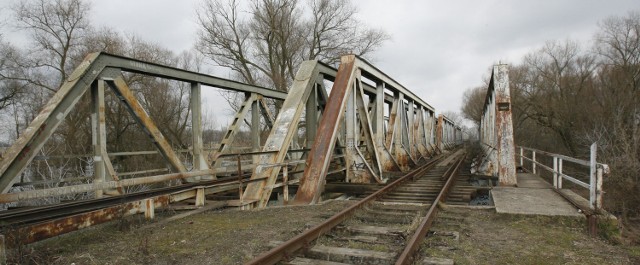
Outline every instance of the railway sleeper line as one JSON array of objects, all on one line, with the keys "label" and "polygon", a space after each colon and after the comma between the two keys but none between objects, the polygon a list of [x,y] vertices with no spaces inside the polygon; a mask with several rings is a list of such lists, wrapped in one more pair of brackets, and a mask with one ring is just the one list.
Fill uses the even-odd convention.
[{"label": "railway sleeper line", "polygon": [[[443,202],[448,196],[449,191],[456,181],[455,177],[464,159],[464,153],[460,151],[453,154],[459,156],[447,165],[440,165],[442,158],[434,159],[368,196],[360,199],[357,203],[317,224],[307,224],[308,229],[286,242],[269,242],[271,250],[262,254],[246,264],[291,264],[298,265],[321,264],[330,265],[353,264],[413,264],[418,257],[417,253],[428,233],[435,237],[445,236],[459,239],[458,231],[429,231],[438,210],[438,201]],[[447,264],[450,260],[428,257],[416,264]]]}]

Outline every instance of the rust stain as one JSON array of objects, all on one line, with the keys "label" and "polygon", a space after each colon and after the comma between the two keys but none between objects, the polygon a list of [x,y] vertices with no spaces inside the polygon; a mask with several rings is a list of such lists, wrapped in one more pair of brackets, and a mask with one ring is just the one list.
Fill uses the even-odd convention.
[{"label": "rust stain", "polygon": [[[10,243],[14,244],[18,243],[27,244],[39,241],[82,229],[107,222],[130,215],[144,212],[143,201],[136,201],[103,209],[75,215],[64,218],[53,220],[19,228],[13,230],[8,233]],[[162,207],[168,205],[170,201],[170,195],[164,195],[153,198],[155,207]]]},{"label": "rust stain", "polygon": [[304,171],[301,183],[296,194],[294,204],[307,204],[316,202],[324,186],[324,179],[326,176],[326,168],[329,164],[324,162],[331,153],[330,149],[336,136],[336,126],[340,126],[338,121],[344,104],[346,100],[345,96],[348,89],[348,85],[355,67],[355,56],[351,55],[348,56],[343,56],[343,60],[339,67],[330,95],[320,122],[317,129],[317,135],[306,162],[308,166]]}]

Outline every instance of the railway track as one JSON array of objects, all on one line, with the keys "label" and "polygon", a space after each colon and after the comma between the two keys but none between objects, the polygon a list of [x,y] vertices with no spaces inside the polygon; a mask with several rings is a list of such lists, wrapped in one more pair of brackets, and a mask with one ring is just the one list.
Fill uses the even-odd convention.
[{"label": "railway track", "polygon": [[110,197],[106,197],[79,201],[75,201],[53,205],[25,208],[3,211],[0,212],[0,227],[27,225],[49,220],[66,217],[77,214],[93,211],[122,204],[141,200],[147,198],[179,192],[185,190],[189,190],[199,186],[232,186],[237,187],[237,179],[222,179],[207,182],[191,183],[162,188]]},{"label": "railway track", "polygon": [[323,222],[312,227],[286,242],[272,242],[273,247],[270,251],[263,253],[246,264],[325,264],[329,265],[350,264],[412,264],[417,257],[416,253],[430,229],[438,210],[438,202],[444,201],[455,182],[457,173],[464,160],[464,152],[460,150],[449,157],[432,160],[403,176],[344,210],[330,217]]},{"label": "railway track", "polygon": [[[15,242],[11,244],[28,244],[95,225],[115,220],[125,216],[143,213],[147,214],[149,203],[163,207],[175,202],[191,200],[196,197],[197,190],[201,189],[205,195],[237,191],[240,184],[239,178],[227,178],[204,182],[190,183],[110,197],[70,202],[53,205],[34,207],[27,207],[4,211],[0,211],[0,232]],[[248,177],[241,182],[245,183],[249,181]]]}]

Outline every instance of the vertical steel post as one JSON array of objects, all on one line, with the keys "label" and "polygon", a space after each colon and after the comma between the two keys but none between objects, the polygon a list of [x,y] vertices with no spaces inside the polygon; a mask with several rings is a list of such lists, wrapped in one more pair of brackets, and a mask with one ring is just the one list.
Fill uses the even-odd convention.
[{"label": "vertical steel post", "polygon": [[[191,111],[192,135],[192,150],[193,170],[204,170],[209,169],[208,163],[207,163],[203,154],[202,126],[201,92],[201,87],[200,83],[191,83],[190,105]],[[198,180],[203,177],[195,177],[194,180]],[[211,176],[207,176],[208,178],[212,178]]]},{"label": "vertical steel post", "polygon": [[558,173],[559,171],[558,178],[558,189],[562,189],[563,185],[563,175],[562,177],[563,171],[563,159],[558,159]]},{"label": "vertical steel post", "polygon": [[436,125],[436,144],[439,150],[443,151],[444,149],[443,140],[444,142],[443,135],[444,121],[444,117],[441,113],[438,117],[438,119]]},{"label": "vertical steel post", "polygon": [[411,155],[413,159],[417,159],[416,150],[415,133],[416,135],[415,129],[415,125],[414,102],[410,99],[408,99],[408,114],[407,118],[408,122],[407,126],[408,138],[408,146],[407,146],[409,154]]},{"label": "vertical steel post", "polygon": [[351,165],[355,163],[354,157],[357,156],[356,150],[358,143],[357,136],[360,134],[356,132],[357,128],[356,123],[355,97],[355,93],[353,93],[353,87],[347,87],[346,106],[346,113],[344,117],[345,121],[346,139],[346,153],[345,158],[347,163],[346,168],[346,173],[345,182],[349,183],[349,182],[353,181],[354,169]]},{"label": "vertical steel post", "polygon": [[534,151],[532,151],[532,173],[535,174],[536,174],[536,152]]},{"label": "vertical steel post", "polygon": [[597,146],[595,142],[591,145],[590,150],[590,186],[589,184],[590,192],[590,207],[593,209],[597,208],[596,207],[596,190],[597,174],[596,169],[597,161],[596,163],[597,150]]},{"label": "vertical steel post", "polygon": [[523,169],[524,167],[524,157],[523,159],[524,154],[523,147],[520,147],[520,165]]},{"label": "vertical steel post", "polygon": [[[261,141],[260,136],[260,99],[253,101],[251,108],[251,136],[252,150],[255,152],[260,151],[260,145]],[[255,158],[254,161],[255,163]]]},{"label": "vertical steel post", "polygon": [[599,167],[597,169],[596,192],[596,204],[595,206],[596,210],[601,209],[602,207],[602,198],[603,194],[602,190],[603,180],[603,168]]},{"label": "vertical steel post", "polygon": [[[305,126],[306,140],[306,148],[311,148],[312,147],[316,137],[318,121],[318,89],[323,89],[321,85],[316,83],[312,87],[307,100],[306,105],[305,120],[306,128]],[[324,80],[319,79],[318,82],[322,82]]]},{"label": "vertical steel post", "polygon": [[[104,92],[105,84],[103,80],[95,80],[91,86],[92,110],[91,118],[92,132],[92,136],[94,168],[94,176],[93,180],[95,183],[105,182],[105,167],[103,155],[103,148],[106,154],[106,138],[105,113]],[[102,198],[104,190],[95,190],[95,198]]]},{"label": "vertical steel post", "polygon": [[507,65],[502,64],[494,66],[493,75],[494,93],[494,107],[492,109],[494,114],[495,126],[494,147],[497,148],[498,172],[500,184],[512,186],[517,184],[515,158],[515,151],[513,127],[512,112],[509,81],[508,69]]},{"label": "vertical steel post", "polygon": [[375,141],[377,146],[381,151],[384,146],[384,141],[385,143],[384,134],[384,83],[380,82],[376,84],[376,92],[375,103],[376,105],[375,110],[375,114],[372,121],[374,127],[374,131]]},{"label": "vertical steel post", "polygon": [[554,156],[553,157],[553,184],[554,188],[558,189],[558,157]]}]

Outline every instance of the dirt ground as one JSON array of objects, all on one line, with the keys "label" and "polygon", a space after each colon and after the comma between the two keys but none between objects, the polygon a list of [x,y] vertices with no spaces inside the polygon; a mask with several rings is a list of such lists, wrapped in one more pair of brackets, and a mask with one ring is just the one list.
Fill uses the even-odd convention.
[{"label": "dirt ground", "polygon": [[[187,217],[164,225],[147,228],[140,228],[150,223],[138,216],[83,230],[28,246],[22,251],[24,255],[20,261],[15,256],[10,260],[36,264],[240,264],[268,249],[268,242],[274,240],[286,240],[303,230],[306,224],[318,222],[347,206],[351,202],[332,202],[324,205],[310,206],[280,207],[263,210],[240,211],[234,210],[211,211]],[[570,219],[528,216],[497,215],[493,210],[475,210],[447,208],[442,211],[442,221],[435,223],[434,230],[457,231],[461,234],[458,242],[444,242],[435,235],[425,241],[423,254],[454,259],[457,264],[640,264],[640,248],[610,244],[606,240],[590,238],[584,231],[583,222]]]},{"label": "dirt ground", "polygon": [[456,230],[459,234],[459,239],[456,243],[452,238],[433,236],[425,240],[422,251],[428,256],[454,259],[455,264],[640,264],[640,248],[636,246],[628,246],[616,245],[600,238],[592,238],[587,234],[585,220],[576,218],[498,214],[493,210],[474,210],[454,208],[448,208],[441,212],[442,218],[436,218],[433,230],[443,232]]}]

